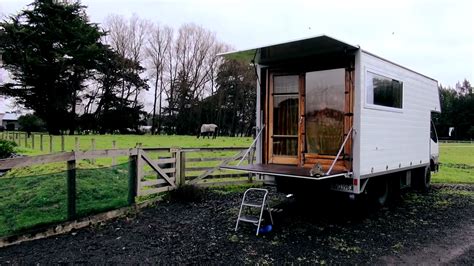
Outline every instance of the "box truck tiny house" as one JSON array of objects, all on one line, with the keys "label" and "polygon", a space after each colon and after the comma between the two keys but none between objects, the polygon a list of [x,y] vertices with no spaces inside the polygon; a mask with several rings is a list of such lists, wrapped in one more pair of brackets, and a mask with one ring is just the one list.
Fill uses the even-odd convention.
[{"label": "box truck tiny house", "polygon": [[261,47],[248,50],[223,54],[227,58],[242,58],[254,63],[257,74],[257,122],[258,138],[255,142],[256,163],[244,166],[227,166],[223,168],[252,172],[260,175],[266,183],[276,184],[279,190],[289,193],[296,193],[319,186],[354,194],[369,193],[381,204],[385,203],[388,192],[401,186],[415,186],[428,189],[431,170],[437,169],[438,153],[436,133],[431,123],[431,112],[441,112],[437,81],[357,47],[324,35],[317,37]]}]

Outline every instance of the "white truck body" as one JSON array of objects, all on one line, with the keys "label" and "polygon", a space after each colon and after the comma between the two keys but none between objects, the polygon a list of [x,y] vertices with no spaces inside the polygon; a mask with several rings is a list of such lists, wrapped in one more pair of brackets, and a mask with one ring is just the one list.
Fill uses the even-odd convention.
[{"label": "white truck body", "polygon": [[[412,174],[411,169],[427,169],[433,163],[437,164],[438,152],[437,140],[430,139],[431,112],[441,112],[437,81],[428,77],[363,50],[359,47],[348,44],[327,36],[323,35],[317,37],[225,54],[230,58],[237,54],[240,59],[247,55],[248,60],[254,62],[258,76],[257,89],[256,124],[258,129],[271,127],[272,120],[268,118],[270,98],[273,97],[271,75],[273,69],[289,72],[293,71],[294,63],[282,66],[281,62],[296,60],[304,63],[297,66],[298,71],[308,72],[314,69],[310,56],[317,62],[320,57],[330,62],[318,69],[333,69],[331,58],[348,57],[351,67],[345,67],[346,71],[351,71],[350,86],[346,75],[346,87],[352,86],[350,109],[353,113],[349,124],[353,131],[348,133],[347,118],[345,122],[345,136],[349,134],[351,149],[350,169],[347,169],[343,186],[335,186],[337,190],[358,194],[362,193],[370,177],[386,176],[392,173],[401,173],[405,183],[409,185]],[[313,179],[295,168],[294,172],[287,170],[281,173],[276,170],[267,172],[265,166],[274,163],[268,158],[273,149],[267,147],[272,140],[271,131],[264,129],[261,137],[256,142],[256,164],[263,167],[241,167],[229,167],[229,169],[243,170],[259,174],[268,183],[272,183],[276,177],[287,177],[307,179]],[[372,103],[374,95],[374,78],[382,78],[402,85],[401,106],[395,108]],[[338,177],[342,174],[334,175],[328,171],[327,176],[317,177],[313,180],[328,179],[332,176]],[[307,167],[302,158],[296,167]],[[301,119],[306,119],[305,114],[301,114]],[[302,77],[302,84],[306,83]]]},{"label": "white truck body", "polygon": [[[354,164],[353,169],[354,177],[363,179],[371,176],[380,175],[390,172],[413,168],[430,164],[431,150],[434,154],[438,154],[437,146],[430,147],[432,141],[430,137],[431,112],[440,112],[440,104],[437,81],[359,49],[356,55],[356,87],[354,123],[355,132],[354,136]],[[368,72],[380,74],[403,82],[403,109],[386,108],[367,103]]]}]

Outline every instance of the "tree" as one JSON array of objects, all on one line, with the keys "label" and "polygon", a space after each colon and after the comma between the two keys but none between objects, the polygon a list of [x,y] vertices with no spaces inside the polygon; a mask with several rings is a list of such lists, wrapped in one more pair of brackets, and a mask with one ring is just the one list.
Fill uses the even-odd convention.
[{"label": "tree", "polygon": [[441,137],[448,138],[448,132],[450,127],[454,127],[454,114],[453,112],[456,105],[458,94],[454,89],[449,88],[445,88],[440,84],[438,88],[439,90],[441,109],[441,113],[434,115],[433,120],[435,124],[438,134]]},{"label": "tree", "polygon": [[473,92],[473,88],[470,83],[467,79],[464,79],[462,83],[461,82],[457,82],[456,86],[456,90],[459,94],[464,95],[472,94]]},{"label": "tree", "polygon": [[68,128],[72,134],[76,123],[76,104],[80,101],[79,94],[84,89],[83,84],[95,67],[97,57],[102,53],[103,47],[99,39],[104,35],[97,25],[89,22],[85,12],[85,7],[77,3],[68,4],[50,0],[35,0],[28,8],[0,23],[0,48],[3,52],[4,67],[8,70],[14,82],[3,84],[0,88],[2,94],[14,97],[18,103],[32,110],[46,122],[46,127],[51,134],[59,134],[60,130]]},{"label": "tree", "polygon": [[[164,80],[165,69],[168,65],[166,60],[168,59],[167,55],[170,49],[171,49],[173,33],[172,29],[166,26],[155,25],[153,28],[148,41],[148,45],[146,49],[146,53],[151,65],[152,75],[155,81],[154,86],[154,93],[152,117],[152,126],[151,130],[152,134],[160,132],[161,128],[162,102],[162,96],[165,85],[165,78]],[[157,100],[158,102],[158,119],[156,119]]]},{"label": "tree", "polygon": [[459,139],[474,139],[474,96],[473,89],[469,81],[465,80],[461,83],[456,83],[456,89],[439,86],[441,106],[441,113],[434,116],[434,122],[439,136],[447,138],[450,126],[455,128],[454,138]]},{"label": "tree", "polygon": [[[112,15],[107,18],[105,25],[109,35],[107,36],[106,41],[121,57],[126,58],[136,64],[141,65],[144,58],[144,53],[148,31],[150,31],[151,25],[148,21],[140,19],[135,13],[128,21],[124,16]],[[132,99],[134,106],[138,105],[138,98],[141,90],[129,84],[124,80],[122,81],[120,97],[124,102]],[[127,70],[128,71],[136,71],[135,67]],[[121,67],[122,69],[130,65],[126,64]],[[138,71],[132,74],[139,74]]]},{"label": "tree", "polygon": [[191,110],[197,111],[197,102],[213,93],[214,79],[214,72],[220,62],[217,58],[217,54],[222,51],[226,46],[219,42],[213,33],[201,27],[194,24],[185,24],[179,28],[172,46],[168,53],[167,64],[168,62],[167,73],[168,86],[165,90],[167,105],[163,110],[167,116],[164,122],[169,133],[186,134],[195,133],[195,126],[188,125],[184,125],[189,117],[197,116],[192,121],[193,124],[200,120],[200,113],[189,114]]},{"label": "tree", "polygon": [[245,62],[234,60],[225,60],[218,69],[216,81],[217,89],[214,95],[206,98],[202,101],[200,110],[201,112],[201,123],[215,123],[219,125],[221,134],[233,136],[238,135],[250,135],[255,124],[256,92],[255,75],[253,66]]},{"label": "tree", "polygon": [[43,129],[44,123],[40,118],[33,114],[25,114],[27,115],[23,115],[18,118],[18,122],[20,126],[20,129],[27,132],[29,137],[32,131],[40,131]]},{"label": "tree", "polygon": [[100,133],[112,132],[118,130],[124,132],[127,127],[137,131],[144,118],[143,105],[138,104],[127,96],[122,98],[122,84],[127,84],[127,89],[133,87],[136,92],[149,89],[145,79],[141,78],[139,75],[145,71],[136,61],[124,58],[119,54],[109,49],[104,51],[103,55],[98,62],[97,71],[95,78],[98,83],[94,96],[89,95],[90,98],[94,98],[96,108],[94,114],[95,118],[99,121],[97,125]]}]

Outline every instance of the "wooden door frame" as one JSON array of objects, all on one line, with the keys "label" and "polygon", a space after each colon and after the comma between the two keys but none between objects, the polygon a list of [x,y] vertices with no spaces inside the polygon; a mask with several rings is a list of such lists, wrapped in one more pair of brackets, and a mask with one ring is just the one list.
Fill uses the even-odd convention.
[{"label": "wooden door frame", "polygon": [[[302,111],[301,106],[302,105],[301,90],[304,90],[304,85],[302,88],[302,84],[304,84],[304,75],[300,72],[285,72],[268,70],[268,91],[266,99],[266,104],[268,104],[266,122],[268,126],[267,129],[267,138],[268,142],[267,147],[267,163],[272,164],[289,164],[296,165],[300,164],[301,160],[301,154],[300,150],[302,146],[301,143],[302,142],[301,127],[302,115],[305,115],[300,111]],[[289,156],[273,155],[273,105],[274,77],[276,76],[298,76],[298,116],[297,151],[297,156]]]},{"label": "wooden door frame", "polygon": [[[305,154],[306,131],[305,126],[306,122],[305,111],[306,100],[305,75],[308,71],[300,71],[292,72],[268,69],[266,72],[267,90],[265,94],[265,121],[267,125],[265,132],[266,137],[264,142],[266,147],[264,160],[266,163],[287,164],[292,164],[304,167],[312,167],[317,161],[324,165],[331,164],[335,156]],[[290,156],[273,156],[273,142],[271,137],[273,133],[273,124],[270,118],[273,119],[273,82],[274,76],[281,76],[284,75],[299,75],[299,94],[298,98],[299,106],[298,137],[298,153],[296,157]],[[352,115],[345,115],[344,120],[344,138],[353,124],[353,117],[354,85],[354,66],[352,61],[349,67],[345,67],[345,95],[344,112]],[[340,156],[335,166],[335,169],[351,170],[352,166],[352,160],[344,160],[344,156]],[[349,138],[344,148],[344,152],[352,157],[352,138]]]}]

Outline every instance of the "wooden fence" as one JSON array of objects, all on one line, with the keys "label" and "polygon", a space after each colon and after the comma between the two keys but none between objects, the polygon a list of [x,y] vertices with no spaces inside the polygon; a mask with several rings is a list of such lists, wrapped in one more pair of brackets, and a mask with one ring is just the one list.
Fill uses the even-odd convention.
[{"label": "wooden fence", "polygon": [[440,138],[439,142],[441,143],[445,143],[450,144],[450,143],[465,144],[474,144],[474,140],[441,140]]},{"label": "wooden fence", "polygon": [[[0,133],[0,139],[10,140],[16,143],[20,147],[24,147],[29,149],[52,153],[58,151],[62,152],[66,151],[66,139],[69,136],[63,135],[52,135],[40,133],[31,133],[29,136],[26,132],[16,131],[4,131]],[[86,143],[82,143],[81,144],[81,140],[78,136],[74,136],[74,150],[81,150],[81,145],[86,146],[88,150],[96,150],[96,139],[92,137]],[[115,140],[112,140],[110,144],[110,149],[117,149],[117,144]],[[84,142],[83,138],[82,142]]]},{"label": "wooden fence", "polygon": [[[188,184],[206,185],[211,184],[228,184],[229,182],[215,182],[216,178],[240,178],[240,180],[230,182],[235,183],[253,182],[253,175],[224,172],[219,168],[241,158],[246,151],[243,147],[199,148],[187,149],[178,147],[170,148],[138,148],[63,152],[34,156],[22,157],[0,160],[0,171],[43,164],[65,162],[67,171],[67,219],[75,219],[77,215],[76,208],[76,176],[77,162],[81,160],[87,160],[91,161],[102,158],[112,158],[111,168],[117,163],[117,158],[128,157],[129,168],[128,173],[128,205],[135,204],[137,197],[147,196],[172,190],[181,185]],[[218,164],[213,166],[198,166],[192,165],[201,162]],[[250,152],[247,162],[252,164],[254,153]],[[153,158],[154,153],[158,154],[158,158]],[[246,177],[243,181],[241,177]]]}]

